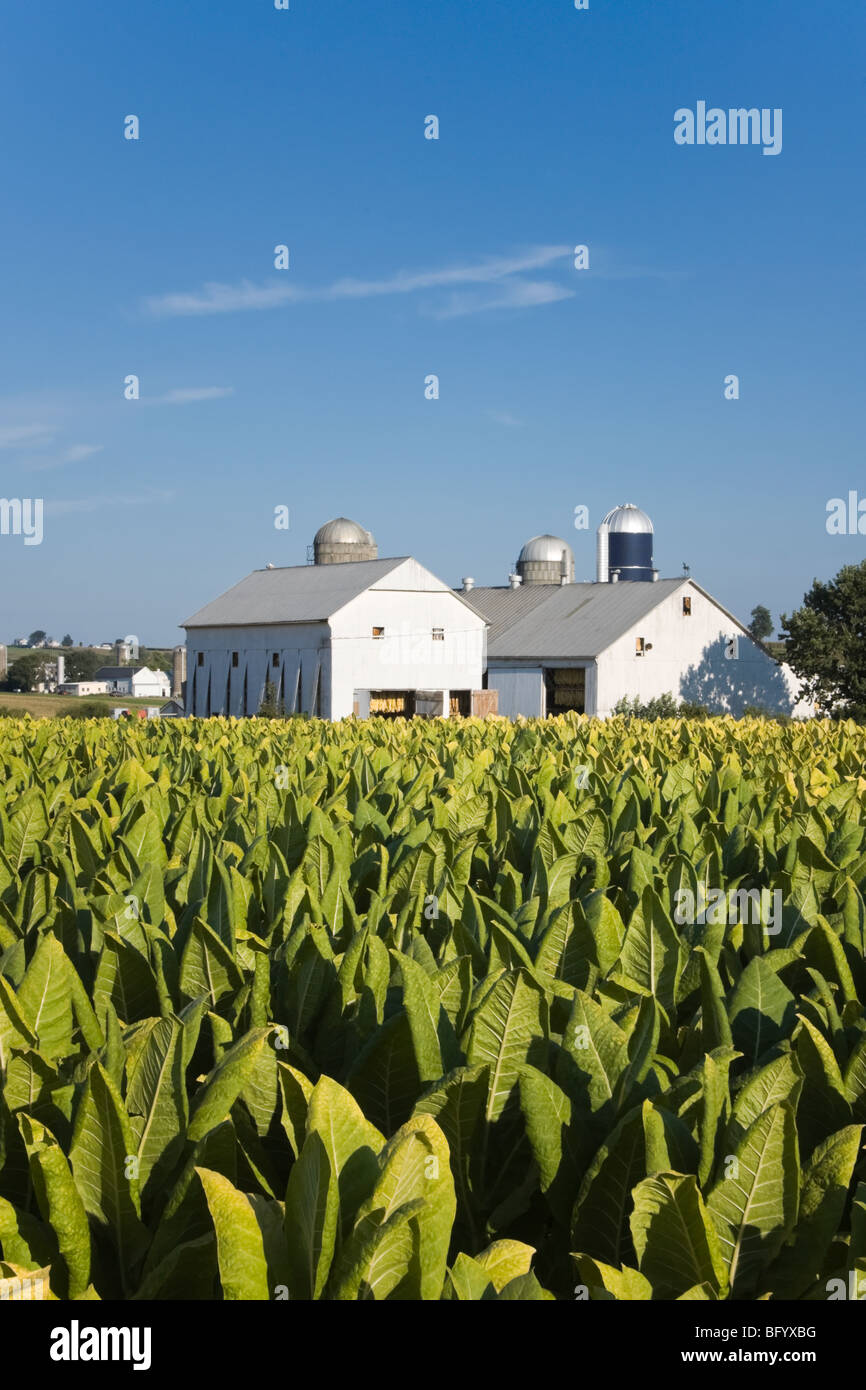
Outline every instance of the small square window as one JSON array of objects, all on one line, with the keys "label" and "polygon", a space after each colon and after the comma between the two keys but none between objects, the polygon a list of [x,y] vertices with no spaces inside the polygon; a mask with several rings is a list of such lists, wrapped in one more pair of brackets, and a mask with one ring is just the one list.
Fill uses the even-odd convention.
[{"label": "small square window", "polygon": [[197,654],[197,666],[204,666],[204,654],[201,650]]},{"label": "small square window", "polygon": [[685,596],[682,601],[682,612],[684,616],[691,616],[692,611],[691,602],[691,597]]},{"label": "small square window", "polygon": [[437,641],[444,641],[444,629],[440,627],[434,627],[432,630],[432,640]]},{"label": "small square window", "polygon": [[279,653],[273,653],[272,658],[272,667],[279,667]]},{"label": "small square window", "polygon": [[645,651],[645,641],[643,637],[636,637],[636,656],[643,656]]},{"label": "small square window", "polygon": [[374,626],[372,629],[372,636],[374,640],[378,640],[384,638],[385,630],[383,626]]},{"label": "small square window", "polygon": [[234,651],[236,652],[232,652],[231,661],[232,667],[238,667],[238,652]]}]

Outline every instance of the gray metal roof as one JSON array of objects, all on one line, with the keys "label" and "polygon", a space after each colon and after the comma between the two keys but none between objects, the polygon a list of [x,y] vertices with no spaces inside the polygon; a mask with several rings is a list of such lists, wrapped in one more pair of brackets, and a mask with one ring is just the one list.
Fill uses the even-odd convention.
[{"label": "gray metal roof", "polygon": [[537,658],[566,659],[594,658],[673,592],[688,582],[680,578],[652,582],[578,583],[561,586],[532,586],[525,589],[473,589],[471,598],[478,611],[492,623],[488,637],[488,660]]},{"label": "gray metal roof", "polygon": [[474,587],[466,594],[457,590],[458,595],[490,624],[488,631],[488,646],[498,638],[499,634],[525,614],[531,611],[557,590],[558,586],[540,585],[521,586],[513,590],[509,587]]},{"label": "gray metal roof", "polygon": [[405,562],[408,557],[393,558],[335,564],[285,567],[254,571],[221,596],[206,605],[180,624],[184,627],[235,626],[282,623],[324,621],[353,599]]},{"label": "gray metal roof", "polygon": [[90,677],[79,678],[79,680],[111,680],[128,679],[137,673],[148,668],[140,665],[123,667],[111,666],[102,666]]}]

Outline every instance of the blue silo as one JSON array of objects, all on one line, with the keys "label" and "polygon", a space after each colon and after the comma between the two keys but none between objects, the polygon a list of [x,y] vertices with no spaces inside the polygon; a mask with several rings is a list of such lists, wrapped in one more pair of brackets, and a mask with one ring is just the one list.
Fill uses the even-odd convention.
[{"label": "blue silo", "polygon": [[599,528],[597,536],[597,582],[634,581],[652,582],[657,576],[653,559],[653,527],[650,518],[634,504],[628,503],[615,508],[606,515]]}]

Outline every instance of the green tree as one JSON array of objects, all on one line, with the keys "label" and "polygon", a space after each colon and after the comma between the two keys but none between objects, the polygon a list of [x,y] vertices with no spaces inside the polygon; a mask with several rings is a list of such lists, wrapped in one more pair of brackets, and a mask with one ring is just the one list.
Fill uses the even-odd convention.
[{"label": "green tree", "polygon": [[19,658],[8,667],[7,687],[14,690],[19,689],[25,691],[33,690],[35,686],[46,679],[46,674],[45,670],[47,658],[39,652],[29,652]]},{"label": "green tree", "polygon": [[774,626],[771,613],[764,605],[756,605],[751,612],[751,620],[747,630],[756,641],[763,641],[771,635]]},{"label": "green tree", "polygon": [[821,712],[832,717],[850,717],[860,721],[866,720],[866,560],[859,564],[844,566],[832,581],[825,583],[815,580],[810,591],[805,594],[803,605],[789,617],[781,615],[782,637],[787,641],[786,662],[803,682],[803,693],[816,704]]},{"label": "green tree", "polygon": [[28,644],[32,647],[46,640],[46,634],[45,630],[35,630],[29,635]]},{"label": "green tree", "polygon": [[70,653],[66,659],[66,680],[73,681],[92,680],[97,670],[106,663],[105,658],[107,654],[103,652],[97,652],[91,649],[81,648]]},{"label": "green tree", "polygon": [[278,700],[277,688],[270,680],[266,680],[262,700],[257,712],[259,717],[282,719],[286,717],[284,702]]},{"label": "green tree", "polygon": [[67,633],[61,640],[61,646],[65,648],[69,648],[75,645],[72,636]]},{"label": "green tree", "polygon": [[171,675],[173,664],[173,653],[160,649],[153,649],[140,646],[138,659],[134,664],[146,666],[152,670],[165,672]]}]

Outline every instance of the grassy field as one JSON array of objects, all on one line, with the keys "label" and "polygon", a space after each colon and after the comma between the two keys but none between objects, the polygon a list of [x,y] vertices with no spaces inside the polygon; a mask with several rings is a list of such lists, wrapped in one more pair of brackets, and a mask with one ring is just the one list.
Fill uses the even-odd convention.
[{"label": "grassy field", "polygon": [[133,698],[120,695],[90,696],[83,700],[73,697],[28,692],[19,694],[0,691],[0,710],[15,716],[29,714],[34,717],[56,717],[75,712],[84,702],[88,705],[97,704],[104,707],[106,717],[110,716],[111,710],[115,707],[133,708],[156,707],[165,703],[162,697]]}]

